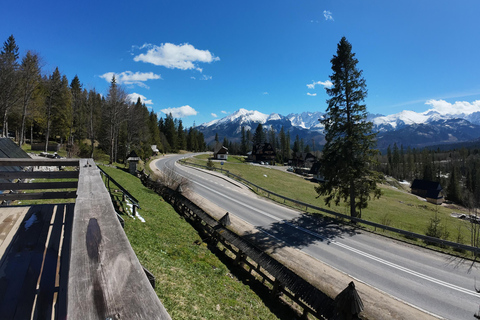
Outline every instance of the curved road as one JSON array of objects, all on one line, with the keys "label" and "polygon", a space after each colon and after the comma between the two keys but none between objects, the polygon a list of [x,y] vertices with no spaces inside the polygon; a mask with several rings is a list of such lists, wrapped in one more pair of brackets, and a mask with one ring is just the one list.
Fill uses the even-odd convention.
[{"label": "curved road", "polygon": [[193,191],[231,213],[257,227],[279,240],[273,246],[290,246],[301,250],[313,257],[361,281],[379,289],[395,297],[430,313],[446,319],[474,319],[473,314],[479,311],[480,295],[474,291],[476,278],[480,280],[478,264],[391,240],[386,238],[335,224],[327,220],[315,218],[298,211],[282,206],[257,196],[225,178],[218,177],[197,169],[176,165],[176,161],[186,155],[179,155],[160,159],[156,164],[160,170],[165,167],[171,168],[175,167],[175,171],[191,181]]}]

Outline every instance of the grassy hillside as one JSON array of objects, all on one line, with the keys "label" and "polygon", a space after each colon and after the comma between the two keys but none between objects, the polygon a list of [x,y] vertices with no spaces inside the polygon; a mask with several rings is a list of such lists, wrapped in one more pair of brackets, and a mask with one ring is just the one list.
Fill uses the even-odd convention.
[{"label": "grassy hillside", "polygon": [[[229,265],[228,261],[223,262],[213,254],[191,226],[186,222],[160,197],[152,191],[144,187],[138,179],[122,170],[110,167],[102,166],[103,169],[138,199],[141,207],[139,214],[146,220],[145,224],[138,219],[125,216],[125,231],[129,240],[141,263],[156,276],[156,292],[173,319],[293,319],[294,315],[288,308],[275,301],[271,301],[266,292],[256,287],[256,283],[242,277],[235,268]],[[267,298],[263,300],[259,298],[258,293]]]}]

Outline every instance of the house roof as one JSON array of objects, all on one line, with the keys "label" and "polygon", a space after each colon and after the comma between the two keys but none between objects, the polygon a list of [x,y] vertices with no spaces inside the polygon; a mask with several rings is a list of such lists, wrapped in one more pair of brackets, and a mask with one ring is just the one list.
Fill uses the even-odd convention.
[{"label": "house roof", "polygon": [[222,145],[223,144],[217,143],[215,147],[214,152],[216,154],[221,153],[219,154],[224,154],[228,153],[228,148],[227,148]]},{"label": "house roof", "polygon": [[[0,138],[0,158],[30,158],[30,156],[22,149],[17,145],[9,138]],[[23,168],[16,166],[4,166],[0,168],[1,171],[21,171]],[[0,179],[1,182],[5,182],[5,179]]]},{"label": "house roof", "polygon": [[138,161],[142,160],[138,156],[134,150],[132,151],[131,151],[127,158],[127,161]]},{"label": "house roof", "polygon": [[30,158],[30,156],[10,139],[8,138],[0,138],[0,158]]},{"label": "house roof", "polygon": [[411,189],[430,190],[437,190],[439,191],[443,189],[440,184],[440,183],[432,181],[416,179],[412,182]]}]

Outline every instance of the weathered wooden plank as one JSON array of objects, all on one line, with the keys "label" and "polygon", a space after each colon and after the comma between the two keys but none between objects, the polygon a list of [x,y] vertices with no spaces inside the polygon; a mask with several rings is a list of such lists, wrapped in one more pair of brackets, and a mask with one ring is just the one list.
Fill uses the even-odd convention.
[{"label": "weathered wooden plank", "polygon": [[29,190],[50,189],[60,189],[77,188],[78,181],[68,181],[64,182],[60,181],[58,182],[44,182],[22,183],[0,183],[0,190]]},{"label": "weathered wooden plank", "polygon": [[2,158],[0,161],[0,167],[5,166],[79,166],[79,159],[39,159],[17,158]]},{"label": "weathered wooden plank", "polygon": [[16,171],[15,172],[9,171],[0,171],[0,178],[5,179],[76,179],[79,175],[79,171],[54,171],[48,172],[36,171],[32,172]]},{"label": "weathered wooden plank", "polygon": [[52,213],[53,206],[49,205],[38,206],[28,212],[14,239],[2,258],[0,266],[0,274],[2,275],[0,279],[0,315],[6,319],[26,319],[22,315],[31,313],[38,278],[41,268],[41,264]]},{"label": "weathered wooden plank", "polygon": [[8,193],[0,194],[0,201],[27,200],[55,199],[71,199],[76,198],[76,191],[60,191],[58,192],[52,192],[30,193]]},{"label": "weathered wooden plank", "polygon": [[56,208],[55,216],[50,235],[43,259],[43,271],[41,276],[39,289],[37,294],[37,298],[34,315],[34,319],[51,319],[53,309],[53,300],[55,291],[57,267],[61,238],[65,205],[57,205]]},{"label": "weathered wooden plank", "polygon": [[73,225],[68,291],[68,317],[74,319],[171,319],[152,288],[116,217],[112,202],[100,176],[97,166],[84,167],[85,163],[83,159],[80,164],[81,173],[79,178],[78,195],[76,200]]},{"label": "weathered wooden plank", "polygon": [[59,278],[59,285],[57,307],[55,311],[55,319],[67,319],[67,299],[68,285],[69,271],[70,255],[71,241],[73,220],[74,210],[74,204],[67,204],[67,210],[64,217],[64,235],[62,248],[61,253],[61,258]]}]

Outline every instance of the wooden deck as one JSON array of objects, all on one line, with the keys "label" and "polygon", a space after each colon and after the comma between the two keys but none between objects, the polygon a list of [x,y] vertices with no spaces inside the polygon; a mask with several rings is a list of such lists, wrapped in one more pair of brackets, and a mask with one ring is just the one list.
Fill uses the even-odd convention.
[{"label": "wooden deck", "polygon": [[[78,169],[78,186],[75,203],[42,205],[27,207],[0,207],[0,319],[152,319],[167,320],[171,319],[155,293],[126,236],[118,220],[112,203],[96,165],[90,159],[77,161]],[[31,161],[10,159],[8,164],[31,165]],[[65,197],[65,193],[57,192],[53,197]],[[51,165],[51,161],[41,165]],[[29,187],[22,184],[20,188]],[[0,160],[0,168],[4,160]]]},{"label": "wooden deck", "polygon": [[68,241],[71,232],[74,204],[62,204],[60,205],[44,205],[28,207],[17,207],[1,208],[0,213],[2,220],[0,225],[3,254],[0,264],[0,319],[64,319],[66,314],[66,285],[65,281],[68,277],[69,251]]}]

